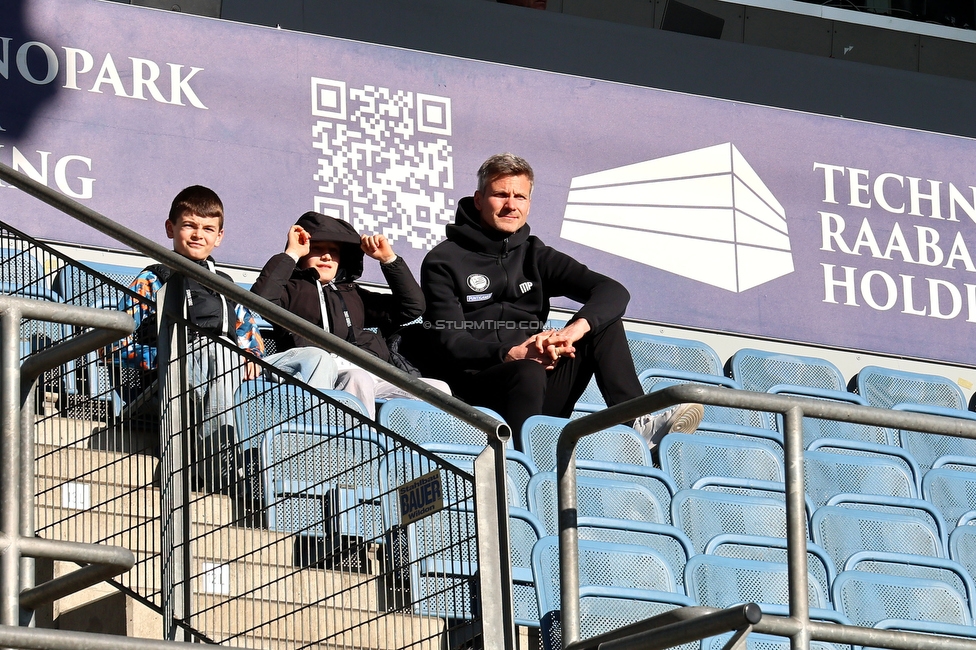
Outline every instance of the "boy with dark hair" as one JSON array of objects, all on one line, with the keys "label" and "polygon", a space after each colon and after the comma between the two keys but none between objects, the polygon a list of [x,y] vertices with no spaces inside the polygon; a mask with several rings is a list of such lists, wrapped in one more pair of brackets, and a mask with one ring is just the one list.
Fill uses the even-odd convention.
[{"label": "boy with dark hair", "polygon": [[[240,373],[234,372],[235,363],[218,344],[197,346],[191,343],[198,330],[228,340],[246,353],[259,357],[264,356],[264,345],[253,316],[249,310],[194,280],[176,273],[161,263],[144,268],[130,286],[136,293],[157,304],[157,311],[164,307],[163,290],[181,292],[182,317],[197,329],[189,332],[191,352],[187,356],[189,378],[196,397],[197,419],[202,425],[197,430],[197,456],[201,459],[211,456],[218,448],[233,449],[235,441],[233,430],[233,394],[241,381],[256,378],[260,372],[257,364],[247,362]],[[222,242],[224,217],[222,202],[212,189],[197,185],[183,189],[174,199],[164,226],[176,253],[230,281],[230,276],[216,269],[211,253]],[[132,315],[136,325],[139,343],[130,343],[123,352],[127,364],[147,371],[157,368],[157,328],[156,315],[146,302],[137,302],[125,297],[119,307]],[[301,354],[279,354],[268,356],[267,362],[319,389],[332,388],[336,375],[335,365],[329,354],[318,348],[310,348]],[[207,486],[215,490],[226,485],[227,475],[233,470],[225,465],[205,472]],[[223,476],[222,485],[216,485],[214,473]],[[178,277],[180,286],[173,285]]]},{"label": "boy with dark hair", "polygon": [[[422,314],[424,309],[423,293],[404,260],[396,255],[384,235],[361,236],[347,222],[314,212],[307,212],[289,229],[285,251],[274,256],[266,263],[252,289],[257,294],[389,363],[397,364],[396,356],[391,352],[384,337]],[[375,417],[375,400],[409,395],[397,387],[336,356],[339,367],[337,388],[352,393],[364,403],[371,418]],[[362,275],[364,255],[377,260],[391,290],[389,294],[370,291],[354,282]],[[286,349],[306,349],[307,340],[276,327],[276,339]],[[446,382],[420,378],[444,392],[451,392]],[[366,328],[378,328],[379,334]]]}]

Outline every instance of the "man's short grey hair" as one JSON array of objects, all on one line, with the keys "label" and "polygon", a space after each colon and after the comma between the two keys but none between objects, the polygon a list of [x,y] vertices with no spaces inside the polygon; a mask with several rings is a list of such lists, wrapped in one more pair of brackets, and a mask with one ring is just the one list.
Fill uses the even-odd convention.
[{"label": "man's short grey hair", "polygon": [[483,194],[490,183],[501,177],[525,175],[530,183],[530,195],[534,184],[534,172],[528,162],[522,158],[510,153],[503,153],[491,156],[483,163],[478,172],[478,192]]}]

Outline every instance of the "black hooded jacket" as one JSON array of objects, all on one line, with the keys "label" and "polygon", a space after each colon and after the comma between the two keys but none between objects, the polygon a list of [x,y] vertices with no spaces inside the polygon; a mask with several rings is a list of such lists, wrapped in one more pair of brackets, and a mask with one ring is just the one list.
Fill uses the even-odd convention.
[{"label": "black hooded jacket", "polygon": [[[441,360],[454,366],[454,370],[479,371],[503,362],[508,351],[545,327],[552,297],[567,297],[583,305],[572,320],[585,318],[594,333],[623,316],[630,298],[628,291],[619,282],[593,271],[569,256],[547,246],[530,232],[528,223],[511,235],[484,228],[471,196],[459,201],[454,224],[447,226],[447,240],[439,244],[426,257],[421,268],[421,281],[427,305],[424,323],[448,358]],[[446,366],[442,369],[449,374],[452,368]]]},{"label": "black hooded jacket", "polygon": [[[362,275],[364,254],[360,247],[360,237],[349,223],[314,213],[308,213],[299,220],[299,226],[311,216],[317,226],[312,239],[334,241],[341,245],[339,265],[335,280],[323,287],[332,333],[390,363],[390,354],[383,335],[388,335],[402,325],[415,319],[424,312],[424,299],[420,288],[402,257],[380,267],[393,294],[387,294],[370,291],[353,282]],[[293,257],[281,252],[268,260],[250,291],[319,326],[323,326],[318,295],[318,272],[314,269],[299,269]],[[281,350],[311,345],[309,341],[275,325],[275,336]],[[347,327],[343,309],[343,302],[352,322],[352,328]],[[378,328],[381,334],[368,331],[369,326]]]}]

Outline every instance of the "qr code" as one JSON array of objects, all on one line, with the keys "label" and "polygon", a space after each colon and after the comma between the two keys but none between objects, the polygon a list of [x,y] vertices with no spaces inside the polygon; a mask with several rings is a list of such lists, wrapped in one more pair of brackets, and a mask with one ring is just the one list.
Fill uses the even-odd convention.
[{"label": "qr code", "polygon": [[445,192],[454,188],[452,148],[447,138],[451,135],[451,103],[449,98],[367,85],[360,88],[347,87],[346,82],[312,77],[312,82],[313,146],[319,153],[314,179],[318,184],[314,205],[316,211],[345,220],[362,233],[383,233],[393,242],[405,241],[415,248],[428,250],[445,238],[445,225],[453,220],[454,202]]}]

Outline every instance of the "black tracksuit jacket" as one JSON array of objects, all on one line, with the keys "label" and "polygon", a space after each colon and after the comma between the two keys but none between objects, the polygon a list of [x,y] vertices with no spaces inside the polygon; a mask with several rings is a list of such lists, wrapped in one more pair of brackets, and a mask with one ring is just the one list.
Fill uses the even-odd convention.
[{"label": "black tracksuit jacket", "polygon": [[572,319],[585,318],[594,333],[623,316],[630,298],[629,293],[619,282],[591,270],[571,257],[548,246],[530,233],[528,223],[511,235],[484,228],[471,196],[459,201],[454,224],[447,226],[447,240],[439,244],[426,257],[421,268],[421,282],[427,305],[424,324],[443,354],[440,359],[446,372],[459,371],[476,372],[503,362],[508,350],[543,329],[549,313],[551,297],[567,297],[583,305]]}]

